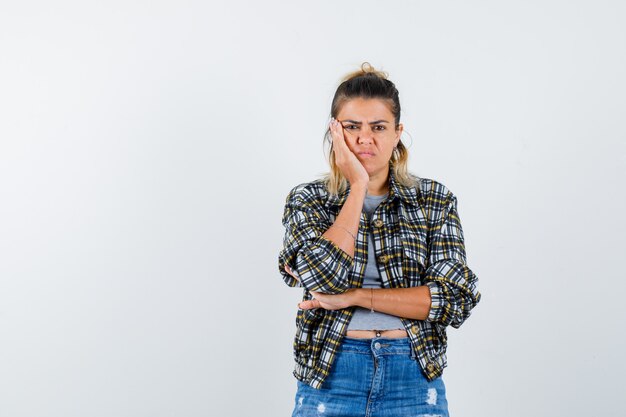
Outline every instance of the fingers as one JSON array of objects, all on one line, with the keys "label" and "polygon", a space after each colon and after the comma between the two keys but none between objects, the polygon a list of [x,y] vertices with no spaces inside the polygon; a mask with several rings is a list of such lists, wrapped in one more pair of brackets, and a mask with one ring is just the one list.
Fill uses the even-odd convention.
[{"label": "fingers", "polygon": [[298,305],[298,307],[304,310],[320,308],[321,306],[319,301],[315,299],[311,299],[313,300],[308,300],[300,302]]},{"label": "fingers", "polygon": [[330,129],[333,140],[333,149],[335,162],[341,172],[351,185],[356,181],[361,181],[365,183],[369,182],[369,176],[366,169],[348,145],[348,142],[345,138],[344,133],[344,129],[340,122],[333,118],[330,123]]},{"label": "fingers", "polygon": [[300,282],[300,280],[299,276],[297,276],[289,266],[286,262],[284,267],[286,272],[299,282]]},{"label": "fingers", "polygon": [[344,152],[347,148],[347,144],[345,142],[343,131],[343,127],[340,122],[333,118],[331,120],[329,125],[332,139],[333,139],[333,147],[340,153]]},{"label": "fingers", "polygon": [[357,159],[348,146],[344,136],[344,129],[340,122],[333,118],[330,123],[330,129],[333,140],[333,149],[335,156],[335,160],[343,174],[350,178],[350,165],[354,164]]}]

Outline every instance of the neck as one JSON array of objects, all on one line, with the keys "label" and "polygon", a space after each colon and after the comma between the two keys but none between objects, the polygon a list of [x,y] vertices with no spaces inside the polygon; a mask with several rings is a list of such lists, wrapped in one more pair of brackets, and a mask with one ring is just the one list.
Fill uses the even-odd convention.
[{"label": "neck", "polygon": [[389,180],[388,168],[370,176],[370,180],[368,184],[368,195],[384,195],[388,190],[388,178]]}]

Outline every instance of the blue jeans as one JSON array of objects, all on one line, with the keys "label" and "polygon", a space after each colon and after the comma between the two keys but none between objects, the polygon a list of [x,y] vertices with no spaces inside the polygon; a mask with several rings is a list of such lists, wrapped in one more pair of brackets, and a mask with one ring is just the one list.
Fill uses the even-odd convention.
[{"label": "blue jeans", "polygon": [[381,337],[370,339],[360,339],[344,337],[330,372],[319,390],[297,380],[297,389],[292,417],[325,416],[329,417],[350,416],[359,417],[434,416],[449,417],[444,383],[440,376],[431,382],[422,374],[419,363],[411,357],[411,350],[408,337],[393,339]]}]

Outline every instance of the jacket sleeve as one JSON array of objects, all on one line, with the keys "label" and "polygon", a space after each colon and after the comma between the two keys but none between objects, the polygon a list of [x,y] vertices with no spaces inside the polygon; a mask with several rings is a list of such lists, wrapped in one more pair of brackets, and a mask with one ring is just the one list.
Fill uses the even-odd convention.
[{"label": "jacket sleeve", "polygon": [[441,218],[437,223],[431,236],[429,261],[430,265],[425,272],[424,284],[429,287],[431,295],[431,306],[427,321],[438,323],[445,326],[450,325],[457,328],[469,317],[472,309],[480,300],[481,295],[477,288],[478,278],[467,265],[463,233],[457,209],[457,198],[450,192]]},{"label": "jacket sleeve", "polygon": [[[315,291],[331,294],[342,293],[349,288],[348,275],[354,264],[353,259],[333,242],[321,235],[331,226],[330,219],[319,201],[304,189],[296,186],[287,197],[282,222],[285,228],[283,247],[278,256],[278,267],[283,279],[287,285],[294,287],[299,286],[309,291]],[[295,278],[285,271],[286,262],[299,279]]]}]

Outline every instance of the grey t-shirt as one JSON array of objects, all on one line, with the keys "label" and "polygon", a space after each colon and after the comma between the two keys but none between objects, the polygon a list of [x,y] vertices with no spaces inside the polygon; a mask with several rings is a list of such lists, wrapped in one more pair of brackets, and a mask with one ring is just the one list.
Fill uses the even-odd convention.
[{"label": "grey t-shirt", "polygon": [[[402,321],[396,316],[390,315],[383,313],[360,307],[355,307],[354,313],[350,322],[347,330],[376,330],[405,329]],[[363,288],[382,288],[382,280],[377,267],[374,246],[374,240],[370,229],[367,230],[368,242],[368,247],[367,254],[368,258],[364,275]],[[371,221],[372,215],[379,204],[387,198],[388,193],[380,196],[365,195],[363,210]]]}]

